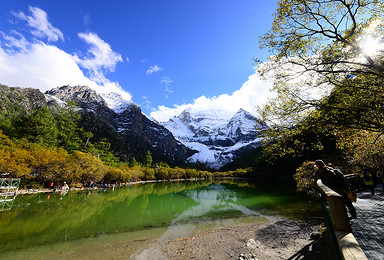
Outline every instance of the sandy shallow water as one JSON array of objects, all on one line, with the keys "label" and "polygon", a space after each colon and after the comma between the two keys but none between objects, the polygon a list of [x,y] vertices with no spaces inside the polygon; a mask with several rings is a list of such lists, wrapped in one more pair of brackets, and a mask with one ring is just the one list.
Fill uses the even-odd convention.
[{"label": "sandy shallow water", "polygon": [[150,245],[146,249],[138,251],[129,258],[134,260],[155,259],[163,260],[170,259],[279,259],[332,259],[328,247],[320,235],[320,223],[313,223],[302,221],[289,220],[285,219],[270,223],[254,224],[224,228],[166,241],[158,241]]}]

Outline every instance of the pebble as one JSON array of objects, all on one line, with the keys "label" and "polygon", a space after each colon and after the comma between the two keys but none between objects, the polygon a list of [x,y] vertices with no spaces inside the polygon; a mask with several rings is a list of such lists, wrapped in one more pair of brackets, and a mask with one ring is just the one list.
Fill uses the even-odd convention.
[{"label": "pebble", "polygon": [[258,260],[255,255],[249,253],[247,254],[240,254],[239,260]]},{"label": "pebble", "polygon": [[253,240],[252,238],[248,240],[246,244],[248,248],[249,247],[254,248],[258,248],[258,244],[259,242],[254,240],[254,238]]}]

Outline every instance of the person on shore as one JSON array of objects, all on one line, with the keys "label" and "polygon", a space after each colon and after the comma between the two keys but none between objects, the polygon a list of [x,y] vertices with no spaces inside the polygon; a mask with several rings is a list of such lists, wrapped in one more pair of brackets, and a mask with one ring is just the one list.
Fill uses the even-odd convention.
[{"label": "person on shore", "polygon": [[372,195],[375,195],[374,187],[375,185],[372,175],[369,173],[366,167],[363,167],[362,172],[360,176],[360,177],[363,181],[365,187],[370,190]]},{"label": "person on shore", "polygon": [[315,174],[315,180],[320,179],[322,183],[336,192],[341,195],[344,201],[345,206],[347,207],[352,218],[357,218],[356,210],[352,204],[352,202],[348,196],[346,192],[346,181],[344,176],[340,171],[328,166],[325,166],[325,163],[321,160],[316,160],[315,165],[318,169]]},{"label": "person on shore", "polygon": [[68,184],[64,181],[64,183],[62,187],[63,192],[64,191],[68,191],[69,189],[69,188]]}]

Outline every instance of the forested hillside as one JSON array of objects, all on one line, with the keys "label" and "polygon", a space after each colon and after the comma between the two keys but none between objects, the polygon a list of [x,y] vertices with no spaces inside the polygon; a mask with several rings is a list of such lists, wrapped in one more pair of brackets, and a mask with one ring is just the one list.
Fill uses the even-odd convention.
[{"label": "forested hillside", "polygon": [[[143,180],[164,179],[207,178],[214,176],[224,176],[243,175],[248,172],[244,170],[222,173],[212,173],[207,171],[192,169],[185,169],[177,167],[170,168],[166,162],[155,161],[150,150],[136,152],[138,158],[125,155],[120,151],[130,150],[130,154],[135,154],[134,146],[126,147],[122,137],[106,122],[92,112],[81,110],[73,101],[60,105],[53,102],[46,102],[43,94],[37,90],[31,89],[12,88],[0,85],[0,174],[8,173],[7,177],[22,177],[24,186],[37,187],[53,182],[58,184],[65,181],[73,185],[87,185],[91,182],[100,183],[111,183]],[[117,148],[118,152],[113,149],[111,143]]]}]

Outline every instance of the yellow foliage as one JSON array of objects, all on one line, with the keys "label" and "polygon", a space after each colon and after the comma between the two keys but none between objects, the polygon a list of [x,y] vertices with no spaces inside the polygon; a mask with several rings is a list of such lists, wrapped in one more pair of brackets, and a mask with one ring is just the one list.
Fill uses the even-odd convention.
[{"label": "yellow foliage", "polygon": [[296,169],[296,173],[293,176],[296,182],[298,191],[304,191],[309,194],[312,195],[316,195],[315,188],[315,181],[314,176],[316,172],[316,168],[314,166],[314,162],[312,161],[305,161],[300,167]]},{"label": "yellow foliage", "polygon": [[91,181],[98,182],[103,179],[104,175],[107,171],[107,167],[103,164],[101,160],[88,153],[84,153],[79,151],[75,151],[75,152],[69,155],[68,158],[67,173],[71,173],[69,177],[73,176],[73,181],[87,183]]},{"label": "yellow foliage", "polygon": [[172,176],[170,174],[170,168],[160,167],[156,170],[156,178],[159,179],[165,180],[168,179],[172,179]]},{"label": "yellow foliage", "polygon": [[144,179],[145,174],[144,173],[142,170],[142,167],[138,166],[135,166],[131,168],[128,171],[128,173],[132,176],[132,180],[135,181],[139,181],[143,179]]},{"label": "yellow foliage", "polygon": [[15,151],[10,151],[1,149],[0,152],[0,172],[6,173],[4,172],[11,173],[12,178],[13,177],[21,177],[25,175],[28,175],[31,171],[31,167],[30,169],[28,161],[29,157],[28,155],[29,154],[24,151],[19,149]]}]

